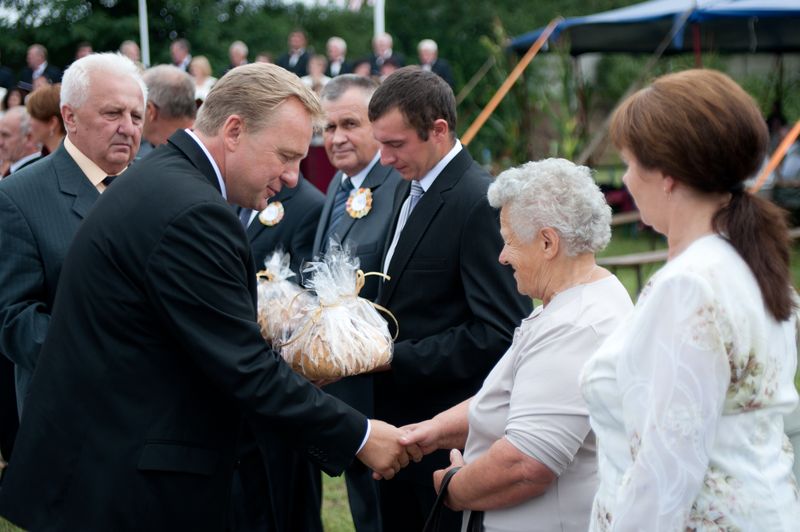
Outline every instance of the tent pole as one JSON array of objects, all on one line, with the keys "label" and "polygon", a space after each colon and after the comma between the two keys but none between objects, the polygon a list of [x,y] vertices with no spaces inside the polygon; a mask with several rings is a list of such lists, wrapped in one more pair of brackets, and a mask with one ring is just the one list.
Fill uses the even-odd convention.
[{"label": "tent pole", "polygon": [[591,140],[587,146],[581,153],[575,162],[580,165],[584,165],[588,159],[605,139],[607,135],[610,122],[615,110],[632,94],[641,86],[654,67],[658,59],[660,58],[675,36],[685,25],[695,8],[693,5],[692,7],[684,12],[670,31],[661,42],[656,50],[645,65],[638,79],[632,83],[626,92],[617,103],[612,111],[606,118],[600,129],[593,135]]},{"label": "tent pole", "polygon": [[495,57],[491,55],[463,88],[456,97],[456,105],[458,106],[471,92],[479,82],[483,79],[490,69],[495,63]]},{"label": "tent pole", "polygon": [[695,68],[702,68],[703,64],[702,63],[701,44],[700,39],[700,28],[699,24],[695,23],[691,25],[692,30],[692,34],[693,46],[695,61]]},{"label": "tent pole", "polygon": [[800,120],[798,120],[790,132],[786,135],[770,158],[767,164],[762,170],[753,186],[748,189],[750,193],[754,194],[760,190],[769,175],[776,169],[783,159],[786,153],[791,146],[800,135]]},{"label": "tent pole", "polygon": [[557,26],[564,18],[558,17],[551,21],[536,41],[515,67],[501,86],[473,123],[469,127],[461,139],[462,144],[466,146],[470,143],[500,103],[523,72],[540,50]]}]

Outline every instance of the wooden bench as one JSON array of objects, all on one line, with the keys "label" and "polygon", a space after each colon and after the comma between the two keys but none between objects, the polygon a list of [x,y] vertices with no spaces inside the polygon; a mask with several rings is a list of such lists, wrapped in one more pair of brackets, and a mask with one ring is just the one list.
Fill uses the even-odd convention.
[{"label": "wooden bench", "polygon": [[[666,262],[668,255],[668,249],[661,249],[657,250],[617,256],[597,258],[597,265],[609,268],[614,274],[621,267],[631,267],[635,269],[637,284],[637,293],[641,291],[643,282],[642,267],[646,265]],[[789,230],[789,235],[792,240],[800,239],[800,227],[796,227]],[[634,214],[633,213],[622,213],[624,214]],[[638,215],[638,210],[634,213]]]}]

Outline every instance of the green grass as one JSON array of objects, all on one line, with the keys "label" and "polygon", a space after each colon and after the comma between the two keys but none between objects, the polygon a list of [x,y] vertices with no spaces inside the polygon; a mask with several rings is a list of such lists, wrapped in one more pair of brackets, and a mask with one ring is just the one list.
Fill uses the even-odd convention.
[{"label": "green grass", "polygon": [[323,474],[323,497],[322,520],[325,532],[354,532],[354,527],[348,501],[344,476],[332,477]]}]

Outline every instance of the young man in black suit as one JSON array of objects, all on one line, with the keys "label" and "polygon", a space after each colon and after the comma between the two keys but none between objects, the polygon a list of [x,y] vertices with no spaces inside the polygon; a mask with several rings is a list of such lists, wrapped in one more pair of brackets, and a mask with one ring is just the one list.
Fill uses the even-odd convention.
[{"label": "young man in black suit", "polygon": [[402,431],[365,417],[300,377],[263,341],[256,319],[255,266],[245,232],[230,203],[260,210],[284,186],[294,186],[311,137],[312,119],[321,113],[315,96],[293,75],[274,65],[254,64],[236,68],[217,83],[200,110],[195,132],[177,131],[165,146],[133,166],[100,198],[78,232],[66,258],[48,332],[26,406],[15,449],[0,496],[0,515],[29,530],[174,530],[217,531],[225,529],[237,437],[245,421],[260,439],[265,429],[281,431],[328,473],[338,474],[357,457],[383,477],[392,477],[410,458],[399,442]]},{"label": "young man in black suit", "polygon": [[[503,243],[500,236],[498,215],[485,198],[491,178],[470,156],[455,136],[456,119],[455,98],[449,85],[436,74],[408,66],[389,76],[373,95],[368,109],[374,135],[380,144],[382,165],[392,165],[407,182],[398,189],[382,268],[391,278],[381,285],[377,302],[393,312],[400,325],[391,366],[375,377],[375,415],[399,426],[430,418],[441,407],[450,407],[473,395],[511,342],[514,329],[531,310],[531,302],[518,294],[511,269],[497,262]],[[409,467],[390,482],[381,483],[380,495],[384,532],[420,530],[436,496],[432,484],[432,472],[450,463],[446,452],[440,451]],[[446,530],[460,530],[460,516],[448,510]]]}]

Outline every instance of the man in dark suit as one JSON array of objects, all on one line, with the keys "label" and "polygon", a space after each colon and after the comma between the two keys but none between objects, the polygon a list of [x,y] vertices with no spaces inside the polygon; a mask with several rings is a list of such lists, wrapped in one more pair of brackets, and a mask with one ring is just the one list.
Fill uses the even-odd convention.
[{"label": "man in dark suit", "polygon": [[40,147],[33,138],[31,127],[31,118],[25,107],[18,106],[8,110],[0,119],[0,160],[11,163],[5,177],[33,163],[41,157],[41,151]]},{"label": "man in dark suit", "polygon": [[256,320],[255,265],[244,229],[228,202],[261,211],[282,186],[296,184],[298,167],[310,141],[312,118],[320,113],[318,101],[296,78],[275,65],[255,64],[236,68],[217,83],[199,112],[195,132],[177,131],[168,144],[130,168],[101,198],[76,235],[66,259],[52,317],[18,435],[17,446],[0,494],[0,515],[29,530],[170,530],[219,531],[225,528],[237,437],[244,420],[259,438],[265,430],[278,429],[330,474],[340,473],[356,456],[384,477],[392,477],[409,459],[399,442],[402,432],[380,421],[371,421],[294,373],[262,339]]},{"label": "man in dark suit", "polygon": [[140,143],[146,91],[136,68],[130,61],[115,54],[95,54],[72,63],[61,87],[61,112],[67,132],[66,140],[54,153],[0,181],[0,273],[0,351],[15,363],[18,409],[22,410],[27,389],[49,326],[51,313],[62,264],[73,235],[106,185],[107,177],[117,175],[125,169],[136,154]]},{"label": "man in dark suit", "polygon": [[192,128],[197,110],[195,99],[195,85],[191,76],[177,67],[170,65],[158,65],[145,71],[143,77],[148,90],[141,146],[137,155],[137,159],[142,158],[158,146],[165,144],[170,136],[179,129]]},{"label": "man in dark suit", "polygon": [[[515,326],[531,311],[531,302],[518,294],[512,270],[497,261],[503,245],[497,212],[490,207],[485,194],[492,178],[470,156],[455,136],[456,119],[455,100],[452,90],[438,75],[408,66],[389,76],[373,95],[368,109],[374,135],[381,145],[381,163],[394,166],[407,182],[398,189],[383,267],[391,279],[382,284],[377,302],[392,311],[400,324],[391,366],[375,377],[375,414],[399,426],[423,420],[472,396],[510,344]],[[385,532],[400,530],[420,530],[433,504],[432,472],[450,463],[446,452],[438,452],[404,470],[394,481],[381,483],[381,510]],[[460,530],[460,515],[448,511],[446,530]]]},{"label": "man in dark suit", "polygon": [[436,42],[431,39],[424,39],[419,42],[417,49],[421,69],[431,71],[438,75],[448,83],[451,87],[454,87],[454,80],[452,70],[448,62],[438,57],[438,46]]},{"label": "man in dark suit", "polygon": [[328,63],[325,73],[325,75],[331,78],[352,72],[352,65],[346,59],[347,45],[345,40],[338,36],[334,36],[329,38],[326,44],[326,52]]},{"label": "man in dark suit", "polygon": [[[313,255],[317,256],[325,251],[331,238],[344,244],[358,258],[363,272],[381,271],[381,259],[390,223],[395,192],[403,180],[391,167],[380,164],[379,146],[373,135],[367,112],[369,101],[377,86],[373,80],[350,74],[336,77],[325,86],[322,93],[322,105],[325,113],[324,140],[326,151],[331,162],[338,170],[328,189],[324,209],[315,235]],[[377,484],[366,469],[355,463],[346,473],[347,490],[355,528],[359,532],[379,532],[381,528]],[[326,392],[343,400],[367,416],[373,416],[373,375],[360,375],[343,379],[324,388]],[[359,295],[373,301],[377,295],[378,278],[370,277]],[[367,207],[358,209],[360,201]],[[349,196],[350,208],[346,205]]]},{"label": "man in dark suit", "polygon": [[26,60],[27,65],[21,72],[19,82],[25,84],[29,91],[33,85],[33,81],[42,76],[46,77],[50,83],[57,83],[61,82],[62,74],[61,70],[57,67],[48,63],[47,58],[48,51],[42,44],[33,44],[27,49]]},{"label": "man in dark suit", "polygon": [[291,32],[288,38],[288,42],[289,50],[278,58],[276,64],[295,74],[299,77],[308,75],[308,62],[311,55],[306,48],[307,44],[307,37],[303,30],[298,29]]},{"label": "man in dark suit", "polygon": [[371,57],[371,74],[375,76],[380,76],[382,72],[382,68],[385,62],[390,60],[395,67],[399,68],[405,66],[405,60],[402,54],[395,53],[393,49],[393,39],[391,35],[387,33],[382,33],[373,37],[372,43],[373,53]]}]

